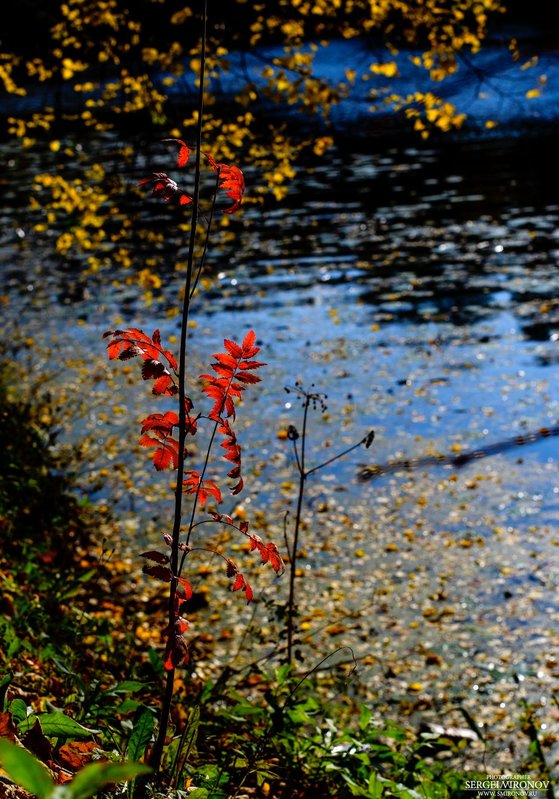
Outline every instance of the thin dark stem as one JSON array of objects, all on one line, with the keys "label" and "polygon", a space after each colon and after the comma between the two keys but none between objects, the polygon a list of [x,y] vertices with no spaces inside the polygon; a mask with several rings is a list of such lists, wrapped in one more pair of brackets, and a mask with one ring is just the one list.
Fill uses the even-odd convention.
[{"label": "thin dark stem", "polygon": [[306,472],[307,477],[325,467],[329,465],[348,454],[363,445],[363,441],[360,441],[355,444],[349,447],[345,450],[335,455],[326,461],[311,469]]},{"label": "thin dark stem", "polygon": [[288,539],[287,528],[287,521],[289,513],[288,511],[284,514],[283,534],[284,542],[288,556],[291,562],[292,555],[290,543]]},{"label": "thin dark stem", "polygon": [[293,440],[293,445],[296,462],[299,473],[303,471],[302,469],[297,446],[296,440]]},{"label": "thin dark stem", "polygon": [[[219,422],[215,422],[206,451],[205,459],[200,476],[199,487],[202,485],[209,462],[210,455],[212,450]],[[189,545],[194,526],[194,522],[199,496],[199,489],[195,494],[191,514],[191,519],[188,528],[188,532],[186,540],[186,544]],[[182,558],[181,563],[181,570],[184,560],[185,553]]]},{"label": "thin dark stem", "polygon": [[290,554],[290,571],[289,590],[286,621],[287,625],[287,662],[292,665],[293,659],[293,642],[295,630],[294,614],[295,610],[295,577],[297,561],[297,552],[305,484],[307,474],[305,470],[305,452],[307,421],[310,403],[310,396],[305,398],[301,439],[301,452],[298,460],[299,474],[299,485],[293,539]]},{"label": "thin dark stem", "polygon": [[[194,526],[194,520],[199,498],[199,492],[207,470],[211,453],[218,428],[221,422],[220,415],[215,421],[214,425],[206,451],[205,459],[200,476],[198,489],[194,497],[193,503],[186,541],[187,546],[189,544]],[[173,572],[178,575],[182,569],[186,553],[182,556],[179,572]],[[234,374],[230,379],[225,394],[227,394],[234,378]],[[225,402],[224,401],[219,413],[221,416]]]},{"label": "thin dark stem", "polygon": [[[202,126],[204,102],[207,14],[207,0],[203,2],[203,22],[197,130],[195,173],[188,257],[182,312],[179,363],[179,392],[178,459],[170,567],[173,575],[177,575],[182,511],[182,486],[184,475],[185,442],[187,433],[186,388],[186,363],[188,336],[188,324],[194,268],[194,257],[199,208]],[[174,689],[175,670],[170,668],[167,672],[159,725],[158,735],[151,753],[149,764],[156,774],[159,770],[166,737]],[[169,602],[169,635],[174,630],[176,590],[177,584],[174,576],[170,581]]]},{"label": "thin dark stem", "polygon": [[190,294],[190,300],[192,299],[197,287],[205,261],[210,237],[211,230],[214,214],[217,195],[217,190],[219,179],[219,171],[218,171],[214,188],[211,208],[206,231],[202,254],[199,263],[195,278],[191,287]]}]

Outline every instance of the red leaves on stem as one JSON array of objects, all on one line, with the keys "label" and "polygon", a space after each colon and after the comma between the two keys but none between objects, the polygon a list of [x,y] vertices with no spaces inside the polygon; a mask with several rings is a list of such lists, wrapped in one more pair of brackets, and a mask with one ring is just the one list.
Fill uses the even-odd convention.
[{"label": "red leaves on stem", "polygon": [[175,396],[179,391],[174,379],[177,375],[177,362],[173,354],[168,350],[162,347],[159,329],[155,330],[151,338],[138,328],[130,328],[126,330],[107,331],[103,334],[103,338],[112,337],[107,346],[109,360],[117,358],[123,361],[138,357],[142,358],[142,376],[144,380],[154,379],[152,392],[157,395],[164,395]]},{"label": "red leaves on stem", "polygon": [[[155,449],[152,459],[156,470],[161,471],[171,466],[175,469],[178,467],[179,453],[179,444],[171,435],[174,426],[178,426],[179,420],[176,413],[170,411],[164,414],[152,414],[142,421],[141,434],[139,441],[141,446]],[[149,431],[153,435],[148,435]]]},{"label": "red leaves on stem", "polygon": [[177,166],[181,168],[186,166],[189,160],[190,154],[190,150],[188,146],[185,142],[180,139],[176,138],[168,138],[161,140],[164,142],[171,142],[176,143],[179,147],[177,158]]},{"label": "red leaves on stem", "polygon": [[251,602],[254,595],[253,590],[249,584],[246,581],[244,577],[240,572],[236,571],[235,574],[235,579],[231,587],[231,591],[235,592],[240,590],[244,591],[247,602],[247,604]]},{"label": "red leaves on stem", "polygon": [[220,514],[212,512],[210,514],[214,521],[232,526],[248,537],[250,541],[250,551],[256,550],[260,553],[262,563],[269,563],[277,574],[282,574],[285,569],[283,561],[279,553],[277,546],[272,542],[264,543],[260,536],[249,531],[249,523],[244,520],[237,522],[230,516],[226,514]]},{"label": "red leaves on stem", "polygon": [[227,474],[229,478],[237,480],[236,484],[231,490],[231,494],[236,495],[243,491],[244,483],[241,473],[241,448],[238,442],[236,434],[232,429],[227,419],[221,421],[217,429],[224,439],[220,446],[225,449],[225,453],[224,458],[234,464]]},{"label": "red leaves on stem", "polygon": [[243,173],[237,166],[221,163],[217,163],[213,157],[206,153],[205,156],[211,169],[219,175],[219,188],[225,191],[226,195],[233,200],[233,204],[224,210],[224,213],[229,214],[235,213],[240,207],[245,191],[245,182]]},{"label": "red leaves on stem", "polygon": [[223,340],[226,352],[214,354],[215,361],[210,365],[218,377],[208,374],[203,374],[200,379],[204,381],[203,390],[209,398],[213,400],[214,404],[209,416],[217,421],[227,417],[235,418],[235,409],[234,400],[240,398],[247,385],[260,382],[260,378],[252,374],[253,370],[266,365],[262,362],[251,360],[261,349],[255,346],[256,337],[253,330],[246,334],[241,346],[228,339]]},{"label": "red leaves on stem", "polygon": [[184,473],[188,476],[183,482],[183,492],[189,494],[197,494],[201,508],[212,495],[218,504],[222,502],[222,495],[220,490],[216,483],[210,480],[202,480],[201,475],[196,471],[188,471]]},{"label": "red leaves on stem", "polygon": [[[202,393],[212,402],[208,415],[191,415],[193,404],[189,397],[184,397],[184,435],[196,435],[200,419],[206,419],[215,425],[211,440],[216,433],[221,439],[220,447],[229,466],[227,476],[235,482],[230,492],[236,496],[243,488],[241,469],[241,448],[231,422],[235,418],[236,404],[248,386],[258,383],[260,379],[254,372],[266,364],[255,359],[259,352],[254,331],[250,330],[240,344],[231,339],[224,339],[224,351],[214,354],[210,374],[200,375]],[[152,393],[174,398],[178,393],[178,366],[174,355],[162,345],[159,330],[155,330],[151,338],[138,328],[106,331],[108,358],[125,361],[140,358],[142,379],[153,381]],[[173,606],[170,623],[164,632],[166,643],[163,660],[165,669],[172,670],[189,660],[188,648],[184,636],[189,624],[180,614],[185,602],[192,597],[192,588],[188,580],[180,576],[181,568],[169,556],[156,550],[148,550],[141,555],[148,561],[142,569],[146,575],[170,584]],[[180,452],[178,439],[172,434],[179,430],[180,416],[173,410],[148,415],[141,423],[140,445],[154,450],[152,458],[156,470],[177,469],[188,452]],[[210,512],[213,521],[231,525],[249,538],[251,551],[259,551],[262,563],[269,563],[277,574],[284,570],[283,562],[274,543],[264,543],[260,537],[250,532],[248,522],[242,520],[237,523],[231,516]],[[193,496],[202,508],[210,499],[222,503],[222,493],[216,482],[205,478],[209,452],[201,472],[191,469],[183,472],[182,491]],[[233,592],[243,592],[248,603],[253,599],[253,590],[234,562],[216,550],[208,550],[220,556],[227,563],[227,575],[232,579],[231,588]],[[178,166],[186,165],[189,154],[187,146],[180,140],[171,140],[179,145]],[[178,549],[186,555],[194,550],[189,544],[178,542]],[[165,543],[172,549],[175,544],[172,535],[164,534]],[[232,190],[230,195],[233,200],[236,189],[228,187],[224,180],[221,187]],[[189,528],[187,543],[193,529],[194,525]]]},{"label": "red leaves on stem", "polygon": [[283,561],[275,544],[271,542],[265,544],[259,536],[255,534],[246,532],[247,535],[251,542],[251,551],[258,550],[263,564],[269,562],[276,573],[283,573],[285,569]]},{"label": "red leaves on stem", "polygon": [[170,178],[166,173],[160,172],[154,172],[149,176],[142,179],[138,182],[138,186],[153,184],[152,189],[152,195],[161,197],[164,201],[168,201],[173,198],[177,198],[180,205],[186,205],[192,203],[192,198],[178,186],[176,182]]},{"label": "red leaves on stem", "polygon": [[[219,182],[218,188],[224,191],[227,197],[233,201],[232,205],[224,209],[224,213],[233,214],[240,208],[245,190],[245,182],[243,172],[236,166],[218,162],[208,153],[203,153],[211,170],[217,174]],[[152,195],[161,197],[165,201],[177,198],[180,205],[186,205],[192,203],[192,197],[179,187],[177,183],[164,172],[155,172],[137,182],[139,186],[152,185]],[[176,138],[166,138],[162,142],[170,142],[178,145],[177,160],[177,166],[181,168],[186,167],[190,158],[190,148],[183,140]]]}]

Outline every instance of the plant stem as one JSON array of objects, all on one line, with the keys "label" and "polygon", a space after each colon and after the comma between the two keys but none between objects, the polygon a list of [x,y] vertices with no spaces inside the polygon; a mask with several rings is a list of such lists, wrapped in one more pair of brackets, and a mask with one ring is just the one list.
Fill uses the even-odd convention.
[{"label": "plant stem", "polygon": [[[188,256],[182,312],[179,363],[179,393],[178,458],[170,567],[174,576],[178,573],[178,567],[180,532],[182,517],[182,485],[184,476],[185,443],[187,434],[186,415],[186,361],[188,337],[188,326],[194,267],[194,258],[199,209],[200,175],[205,72],[207,17],[207,0],[203,1],[202,51],[199,81],[198,115],[196,135],[196,157],[192,212]],[[159,771],[168,727],[174,689],[175,668],[167,671],[164,695],[160,718],[158,735],[151,753],[149,764],[153,769],[155,774]],[[169,594],[169,636],[174,634],[176,588],[177,584],[175,577],[171,577]]]},{"label": "plant stem", "polygon": [[295,611],[295,577],[297,561],[297,554],[302,508],[307,473],[305,469],[305,454],[306,432],[309,408],[311,399],[308,395],[305,397],[301,441],[301,454],[297,461],[299,473],[299,485],[293,539],[290,554],[290,576],[286,623],[287,627],[287,663],[291,665],[293,661],[293,642],[295,631],[294,615]]}]

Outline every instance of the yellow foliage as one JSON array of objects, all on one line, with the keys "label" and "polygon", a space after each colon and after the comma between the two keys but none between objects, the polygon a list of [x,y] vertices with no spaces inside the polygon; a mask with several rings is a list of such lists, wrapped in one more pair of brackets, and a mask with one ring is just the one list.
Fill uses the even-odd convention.
[{"label": "yellow foliage", "polygon": [[398,73],[398,68],[396,62],[389,62],[383,64],[375,63],[371,64],[370,69],[373,73],[383,75],[387,77],[395,77]]},{"label": "yellow foliage", "polygon": [[86,63],[66,57],[61,60],[61,75],[64,80],[70,80],[78,72],[86,70],[89,67]]},{"label": "yellow foliage", "polygon": [[[302,142],[291,139],[275,124],[266,131],[253,107],[263,97],[324,117],[362,79],[382,78],[377,96],[405,116],[423,139],[433,129],[447,131],[461,127],[466,116],[459,109],[430,93],[398,96],[390,86],[398,77],[397,52],[415,50],[414,64],[439,82],[455,71],[460,50],[477,51],[484,39],[491,16],[501,12],[500,0],[346,0],[276,0],[272,14],[265,3],[231,0],[227,9],[238,7],[247,25],[229,28],[211,25],[208,46],[208,80],[228,68],[229,52],[242,51],[260,42],[283,41],[285,47],[268,63],[262,63],[263,91],[247,81],[221,119],[208,92],[202,139],[214,156],[227,163],[255,166],[246,202],[257,202],[267,195],[283,201],[295,174],[295,161],[303,145],[321,159],[334,143],[329,135]],[[74,91],[72,120],[81,135],[108,129],[128,113],[143,121],[146,113],[163,134],[193,142],[197,113],[190,114],[180,125],[168,110],[167,86],[183,80],[186,92],[194,89],[200,74],[201,52],[195,6],[185,1],[150,0],[158,15],[157,32],[141,21],[141,5],[117,0],[60,0],[56,21],[50,30],[50,52],[35,56],[31,48],[25,57],[8,51],[0,53],[0,84],[6,93],[24,95],[26,85],[37,86],[57,75]],[[51,175],[36,175],[31,199],[37,233],[64,219],[64,233],[54,241],[59,254],[81,253],[92,271],[98,271],[117,262],[130,269],[131,235],[142,237],[132,218],[118,210],[118,200],[109,199],[109,191],[117,194],[126,190],[117,170],[105,170],[89,161],[85,151],[64,144],[51,132],[56,112],[46,108],[35,114],[10,116],[5,128],[23,147],[42,146],[56,153],[57,168]],[[359,67],[349,63],[338,86],[317,78],[313,64],[321,42],[340,37],[348,40],[366,33],[381,33],[390,54],[387,61]],[[147,292],[161,288],[157,274],[162,257],[159,251],[136,275]],[[79,177],[68,178],[63,166],[70,158]],[[227,218],[218,230],[224,241],[235,234],[226,228]],[[164,237],[151,231],[149,238],[159,248]],[[546,76],[541,76],[539,86],[526,95],[537,98]],[[179,229],[189,226],[185,213],[175,223]],[[164,72],[163,83],[155,83],[155,75]],[[517,57],[517,44],[511,43],[512,57]],[[532,60],[521,67],[526,70],[537,62]],[[99,76],[111,76],[107,83]]]},{"label": "yellow foliage", "polygon": [[138,282],[141,287],[145,289],[153,288],[158,289],[162,286],[162,282],[158,275],[154,273],[148,269],[144,269],[139,272],[138,277]]},{"label": "yellow foliage", "polygon": [[334,142],[333,138],[328,136],[324,136],[316,139],[313,146],[313,151],[317,156],[321,157],[329,148],[333,146]]}]

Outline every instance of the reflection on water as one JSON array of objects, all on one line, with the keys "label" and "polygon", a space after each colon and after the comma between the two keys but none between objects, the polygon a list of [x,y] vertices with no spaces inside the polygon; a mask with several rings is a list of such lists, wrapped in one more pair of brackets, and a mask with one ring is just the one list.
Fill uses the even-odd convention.
[{"label": "reflection on water", "polygon": [[[276,376],[268,390],[275,399],[263,413],[272,426],[281,418],[281,386],[297,378],[327,387],[340,409],[350,394],[366,425],[379,428],[376,446],[379,461],[421,456],[427,446],[444,453],[457,438],[473,449],[558,422],[557,396],[549,389],[558,363],[559,313],[557,164],[553,138],[516,138],[474,142],[448,139],[435,146],[383,148],[376,141],[370,152],[354,152],[347,143],[320,162],[301,165],[287,200],[264,211],[248,204],[240,222],[233,221],[234,243],[222,250],[210,250],[208,262],[217,282],[198,296],[195,311],[203,346],[211,353],[216,344],[204,342],[206,330],[213,340],[254,326],[271,355]],[[179,282],[170,256],[160,301],[145,309],[134,285],[82,278],[78,263],[37,248],[25,202],[37,163],[21,155],[14,161],[2,212],[0,255],[6,322],[26,326],[45,337],[64,330],[87,347],[118,316],[128,323],[161,326],[166,334],[176,334],[176,320],[160,320],[175,305]],[[142,204],[141,226],[165,233],[159,248],[172,254],[184,247],[184,240],[173,239],[172,208],[151,199]],[[555,441],[541,441],[532,448],[542,462],[555,456]],[[141,265],[150,254],[149,246],[138,236],[135,258]],[[143,159],[128,177],[131,183],[150,169]],[[101,160],[110,141],[96,142]],[[107,171],[124,168],[106,161]]]},{"label": "reflection on water", "polygon": [[[550,381],[557,362],[556,341],[559,336],[557,161],[552,138],[494,139],[478,143],[448,140],[436,146],[353,153],[348,145],[316,163],[301,165],[287,200],[264,211],[249,205],[234,229],[234,243],[225,250],[209,252],[209,263],[217,284],[197,298],[196,313],[217,335],[253,326],[264,333],[280,372],[284,363],[307,364],[306,373],[322,382],[345,370],[351,377],[351,393],[361,401],[372,424],[379,424],[378,415],[386,403],[410,405],[403,418],[386,426],[398,430],[413,450],[410,429],[438,440],[455,435],[456,413],[471,414],[460,423],[477,429],[476,410],[490,404],[494,418],[487,435],[504,438],[532,427],[549,426],[557,420],[555,397],[546,395],[539,382]],[[2,212],[0,289],[6,296],[5,319],[37,326],[44,333],[74,329],[77,341],[118,315],[135,324],[143,314],[157,324],[163,310],[175,306],[177,289],[172,256],[164,278],[163,299],[144,312],[135,287],[81,278],[79,264],[35,248],[32,221],[24,205],[37,164],[20,156],[12,172]],[[185,244],[173,238],[168,206],[151,199],[143,205],[142,225],[166,233],[160,246],[172,253]],[[453,419],[430,421],[429,403],[450,404]],[[151,252],[139,237],[136,258],[140,264]],[[426,417],[418,427],[410,423],[410,416]],[[143,161],[131,182],[147,169]],[[98,142],[101,159],[105,142]],[[362,365],[356,372],[354,358]]]}]

